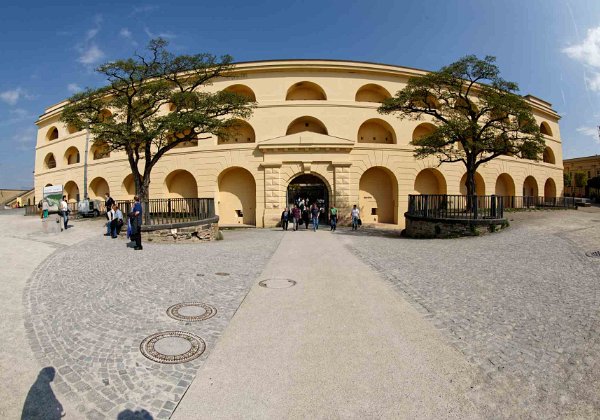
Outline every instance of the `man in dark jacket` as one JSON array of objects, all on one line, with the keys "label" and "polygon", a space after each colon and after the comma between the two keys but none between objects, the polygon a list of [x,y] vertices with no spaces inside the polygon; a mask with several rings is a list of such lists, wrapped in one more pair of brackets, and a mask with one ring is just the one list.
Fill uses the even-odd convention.
[{"label": "man in dark jacket", "polygon": [[136,245],[135,244],[134,250],[142,250],[143,248],[141,244],[141,237],[142,215],[142,208],[139,197],[137,195],[133,198],[135,202],[132,211],[129,216],[132,229],[131,239],[135,241]]}]

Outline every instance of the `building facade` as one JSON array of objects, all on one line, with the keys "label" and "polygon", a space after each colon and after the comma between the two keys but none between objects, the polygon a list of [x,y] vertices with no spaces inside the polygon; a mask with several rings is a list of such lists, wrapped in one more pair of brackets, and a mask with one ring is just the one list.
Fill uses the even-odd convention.
[{"label": "building facade", "polygon": [[[355,204],[359,206],[363,222],[395,224],[402,228],[409,194],[462,194],[466,193],[464,164],[439,164],[436,159],[415,160],[409,142],[431,130],[431,121],[416,121],[378,114],[377,109],[381,101],[404,87],[409,77],[426,74],[420,70],[372,63],[320,60],[286,60],[240,63],[235,70],[237,77],[220,79],[206,89],[212,91],[227,89],[250,97],[258,103],[251,118],[241,122],[235,132],[225,138],[213,137],[180,146],[167,153],[155,167],[151,175],[150,198],[213,197],[220,224],[247,224],[262,227],[274,226],[279,220],[283,208],[297,196],[316,198],[325,206],[336,205],[344,215]],[[549,103],[532,96],[526,96],[547,142],[543,158],[538,162],[507,156],[498,158],[482,166],[476,176],[477,194],[560,196],[563,192],[562,149],[557,115]],[[63,102],[47,109],[36,123],[38,127],[35,170],[35,193],[41,198],[44,185],[62,184],[70,202],[83,197],[85,134],[59,122]],[[108,191],[116,199],[132,199],[134,186],[125,152],[105,153],[101,145],[90,143],[88,154],[88,193],[90,198],[101,197]]]},{"label": "building facade", "polygon": [[582,197],[587,195],[587,190],[586,186],[579,187],[575,185],[575,178],[574,174],[577,172],[585,173],[588,179],[600,176],[600,155],[594,155],[592,156],[581,157],[569,159],[565,159],[563,163],[564,165],[564,174],[571,174],[571,185],[565,185],[565,194],[570,196],[571,195]]}]

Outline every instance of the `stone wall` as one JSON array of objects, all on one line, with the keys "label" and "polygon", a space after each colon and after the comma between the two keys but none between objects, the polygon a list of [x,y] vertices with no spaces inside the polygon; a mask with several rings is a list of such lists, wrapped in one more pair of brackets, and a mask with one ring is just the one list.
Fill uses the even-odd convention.
[{"label": "stone wall", "polygon": [[143,226],[142,231],[142,242],[167,243],[191,243],[213,241],[219,239],[219,224],[218,226],[219,217],[213,218],[191,223],[157,226]]},{"label": "stone wall", "polygon": [[468,236],[477,236],[494,232],[504,229],[509,225],[506,219],[459,220],[453,219],[441,219],[437,220],[427,219],[409,216],[405,214],[406,224],[404,235],[413,238],[452,238]]}]

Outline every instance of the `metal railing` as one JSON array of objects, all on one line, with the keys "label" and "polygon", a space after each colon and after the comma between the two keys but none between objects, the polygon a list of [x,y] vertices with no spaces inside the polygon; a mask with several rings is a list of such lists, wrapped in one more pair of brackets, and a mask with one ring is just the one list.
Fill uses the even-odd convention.
[{"label": "metal railing", "polygon": [[408,212],[406,213],[410,216],[422,217],[430,219],[462,219],[466,220],[485,219],[499,219],[503,217],[503,203],[496,195],[486,196],[473,196],[455,195],[437,194],[435,195],[409,195]]},{"label": "metal railing", "polygon": [[438,195],[409,195],[408,211],[406,215],[434,219],[462,219],[466,220],[487,219],[498,219],[503,218],[505,210],[513,210],[543,208],[575,208],[576,204],[573,198],[569,197],[518,196],[499,196],[495,195],[475,196],[436,194]]},{"label": "metal railing", "polygon": [[[148,225],[165,225],[190,222],[211,218],[215,216],[214,198],[172,198],[170,199],[152,199],[148,200],[143,203],[143,209],[145,214],[143,224]],[[116,201],[125,217],[132,211],[134,202],[129,200],[118,200]]]}]

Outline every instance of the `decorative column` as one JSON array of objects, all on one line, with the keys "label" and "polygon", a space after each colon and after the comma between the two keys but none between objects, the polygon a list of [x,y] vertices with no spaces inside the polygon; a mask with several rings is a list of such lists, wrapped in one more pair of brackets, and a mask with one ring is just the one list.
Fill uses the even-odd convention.
[{"label": "decorative column", "polygon": [[263,227],[274,227],[280,220],[280,216],[282,211],[281,204],[282,200],[281,193],[281,179],[280,175],[282,163],[265,163],[260,164],[264,171],[264,202]]}]

